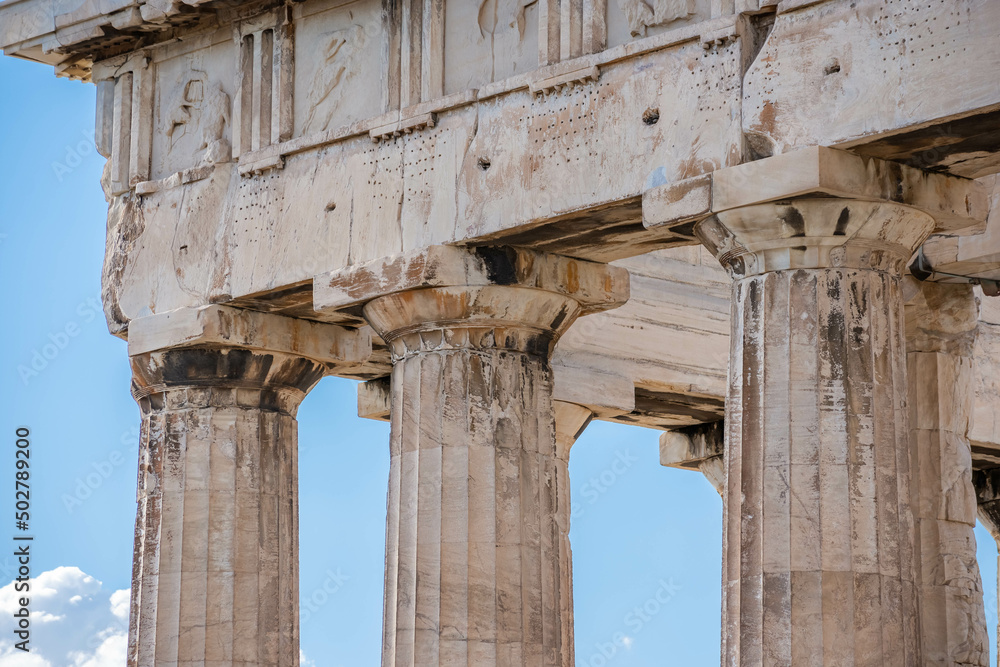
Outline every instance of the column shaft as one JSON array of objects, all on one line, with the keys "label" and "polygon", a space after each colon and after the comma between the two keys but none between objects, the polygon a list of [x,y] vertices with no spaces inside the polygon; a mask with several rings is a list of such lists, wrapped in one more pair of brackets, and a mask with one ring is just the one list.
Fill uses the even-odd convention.
[{"label": "column shaft", "polygon": [[544,358],[513,351],[456,349],[415,354],[396,362],[392,377],[392,422],[384,665],[566,665],[563,625],[563,599],[571,582],[568,555],[559,557],[569,517],[566,461],[557,457],[551,396],[551,373]]},{"label": "column shaft", "polygon": [[734,286],[734,330],[729,407],[728,487],[725,524],[726,635],[732,643],[727,649],[728,665],[912,665],[917,626],[911,564],[907,443],[901,301],[898,279],[876,271],[830,269],[773,272],[739,281]]},{"label": "column shaft", "polygon": [[297,405],[323,374],[322,365],[302,359],[235,349],[193,349],[170,350],[133,357],[133,390],[142,411],[139,479],[128,661],[130,667],[204,664],[291,667],[298,665],[298,608]]},{"label": "column shaft", "polygon": [[981,577],[976,557],[975,527],[977,506],[972,479],[972,459],[968,433],[974,399],[972,354],[978,322],[975,299],[971,285],[913,284],[908,285],[914,293],[907,305],[907,328],[911,463],[913,467],[912,502],[914,516],[924,665],[989,665],[989,655]]}]

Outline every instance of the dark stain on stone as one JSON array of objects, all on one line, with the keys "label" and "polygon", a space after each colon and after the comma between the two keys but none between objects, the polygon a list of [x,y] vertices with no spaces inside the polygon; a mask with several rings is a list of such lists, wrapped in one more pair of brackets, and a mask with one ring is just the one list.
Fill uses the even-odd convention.
[{"label": "dark stain on stone", "polygon": [[801,213],[797,208],[789,207],[779,216],[782,221],[791,228],[793,232],[792,237],[805,237],[805,224],[804,219]]},{"label": "dark stain on stone", "polygon": [[[947,121],[873,141],[867,145],[852,147],[852,152],[861,155],[897,161],[907,165],[931,171],[946,172],[973,178],[995,172],[1000,160],[1000,110],[994,109],[960,119]],[[975,155],[977,165],[969,165],[955,156]]]},{"label": "dark stain on stone", "polygon": [[[665,415],[688,417],[699,422],[716,422],[724,413],[724,400],[718,399],[693,397],[689,395],[636,388],[635,393],[635,409],[632,414],[637,416],[648,415],[652,416]],[[631,420],[625,419],[622,421],[640,421],[634,418]]]},{"label": "dark stain on stone", "polygon": [[746,273],[745,259],[741,256],[735,256],[729,260],[729,268],[734,277],[743,277]]},{"label": "dark stain on stone", "polygon": [[554,331],[558,331],[563,322],[565,321],[568,314],[565,306],[562,306],[556,316],[552,322],[551,326]]},{"label": "dark stain on stone", "polygon": [[844,207],[839,216],[834,232],[834,236],[845,236],[847,227],[850,219],[850,211],[849,207]]},{"label": "dark stain on stone", "polygon": [[490,282],[499,285],[511,285],[517,283],[516,263],[517,259],[516,252],[513,248],[505,246],[498,247],[494,246],[483,246],[474,248],[474,253],[482,260]]},{"label": "dark stain on stone", "polygon": [[538,334],[528,338],[525,347],[525,352],[538,357],[547,358],[551,353],[553,346],[553,340],[551,336],[544,334]]}]

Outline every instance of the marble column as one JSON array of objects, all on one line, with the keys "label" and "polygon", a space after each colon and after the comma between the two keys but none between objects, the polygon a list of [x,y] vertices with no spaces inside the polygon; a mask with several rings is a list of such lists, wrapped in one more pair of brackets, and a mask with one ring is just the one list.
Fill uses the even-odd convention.
[{"label": "marble column", "polygon": [[383,667],[477,665],[569,666],[573,664],[570,560],[567,542],[569,502],[566,443],[557,441],[550,356],[556,340],[579,315],[621,304],[627,299],[627,273],[620,269],[517,249],[436,247],[410,255],[356,268],[317,280],[317,308],[363,303],[363,315],[391,350],[391,457],[388,509]]},{"label": "marble column", "polygon": [[901,273],[913,250],[935,225],[930,215],[894,202],[830,198],[797,199],[739,207],[714,214],[697,224],[696,233],[733,275],[732,336],[726,420],[726,487],[724,496],[723,659],[724,665],[919,665],[920,642],[913,566],[906,400],[906,368]]},{"label": "marble column", "polygon": [[299,656],[297,437],[296,411],[304,396],[339,358],[361,359],[370,348],[370,339],[341,328],[218,307],[157,315],[131,323],[129,334],[134,396],[140,407],[142,419],[128,661],[130,667],[189,665],[295,667]]},{"label": "marble column", "polygon": [[973,351],[978,327],[978,309],[971,285],[920,283],[909,277],[905,284],[908,299],[906,305],[907,362],[909,397],[912,502],[915,524],[915,550],[924,666],[966,665],[989,666],[989,654],[982,585],[976,554],[975,526],[977,513],[976,493],[972,481],[972,455],[968,434],[973,406]]},{"label": "marble column", "polygon": [[546,476],[554,481],[554,504],[553,519],[559,572],[565,585],[559,586],[558,608],[560,617],[562,661],[550,663],[566,667],[575,667],[574,623],[572,549],[569,534],[571,526],[572,501],[569,472],[569,459],[571,448],[594,418],[594,414],[588,407],[562,401],[553,401],[555,432],[555,458],[549,462]]}]

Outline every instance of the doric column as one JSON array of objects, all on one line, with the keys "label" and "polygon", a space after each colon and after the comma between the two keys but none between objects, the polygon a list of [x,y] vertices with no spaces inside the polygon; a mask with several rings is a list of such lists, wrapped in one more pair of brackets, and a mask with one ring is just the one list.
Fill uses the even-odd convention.
[{"label": "doric column", "polygon": [[978,310],[972,286],[916,282],[907,278],[906,331],[910,427],[911,494],[915,526],[915,549],[924,665],[990,665],[981,576],[976,558],[975,526],[977,511],[976,495],[972,482],[972,457],[968,434],[973,404],[974,367],[972,358],[978,323]]},{"label": "doric column", "polygon": [[905,369],[900,272],[913,249],[933,229],[932,217],[894,203],[805,199],[783,204],[762,204],[725,212],[699,224],[698,233],[734,274],[732,339],[727,414],[728,437],[724,548],[725,660],[728,665],[914,665],[918,654],[916,595],[913,585]]},{"label": "doric column", "polygon": [[391,402],[391,463],[389,484],[383,666],[478,665],[572,665],[572,642],[569,555],[566,546],[568,499],[565,447],[558,447],[553,412],[553,380],[549,359],[555,341],[579,315],[620,305],[627,299],[628,273],[611,267],[515,249],[433,247],[423,251],[317,278],[314,295],[317,310],[363,306],[363,315],[392,351]]},{"label": "doric column", "polygon": [[140,406],[142,419],[128,661],[130,667],[193,665],[295,667],[299,658],[298,607],[297,407],[333,363],[363,361],[371,352],[369,336],[339,327],[215,306],[134,319],[129,328],[129,349],[133,374],[133,394]]},{"label": "doric column", "polygon": [[701,215],[694,231],[733,276],[730,375],[726,413],[726,483],[724,509],[723,663],[727,665],[920,665],[919,624],[914,576],[906,395],[906,366],[901,275],[914,248],[938,225],[964,225],[983,202],[973,183],[815,147],[717,172],[709,180],[708,215]]}]

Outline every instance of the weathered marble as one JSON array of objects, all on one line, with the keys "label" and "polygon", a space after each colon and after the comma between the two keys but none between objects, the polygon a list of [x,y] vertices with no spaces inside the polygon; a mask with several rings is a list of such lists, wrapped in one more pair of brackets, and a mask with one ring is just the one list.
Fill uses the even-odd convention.
[{"label": "weathered marble", "polygon": [[133,377],[132,392],[142,412],[138,491],[128,656],[129,667],[189,664],[298,666],[298,502],[296,410],[304,397],[328,371],[328,364],[353,360],[370,352],[370,340],[354,331],[221,307],[211,307],[194,312],[170,313],[135,322],[130,349]]},{"label": "weathered marble", "polygon": [[972,456],[968,435],[974,402],[972,357],[978,323],[978,310],[971,285],[939,285],[907,279],[906,327],[912,507],[915,527],[915,552],[924,665],[990,665],[982,585],[976,554],[975,526],[977,506],[972,480]]},{"label": "weathered marble", "polygon": [[733,275],[733,328],[727,408],[726,483],[724,510],[723,664],[729,665],[911,665],[920,663],[920,640],[913,563],[913,521],[911,513],[901,272],[909,255],[934,227],[932,216],[891,202],[804,198],[776,204],[759,204],[720,213],[699,224],[696,231]]},{"label": "weathered marble", "polygon": [[556,341],[580,314],[614,307],[627,299],[627,274],[621,269],[507,248],[433,248],[423,253],[389,259],[325,276],[316,308],[363,308],[365,318],[392,351],[389,510],[387,538],[383,665],[573,665],[568,455],[570,444],[593,414],[587,407],[570,404],[553,407],[553,378],[549,360]]},{"label": "weathered marble", "polygon": [[[568,454],[576,435],[594,417],[663,429],[661,463],[702,471],[726,497],[724,660],[733,664],[982,664],[980,604],[970,554],[968,466],[975,468],[983,517],[998,503],[1000,314],[984,300],[971,353],[947,322],[964,312],[927,287],[905,347],[900,278],[928,232],[914,275],[936,282],[980,282],[983,295],[1000,293],[1000,208],[997,69],[1000,4],[990,0],[251,0],[11,0],[0,3],[0,49],[97,86],[96,150],[108,160],[101,183],[109,204],[102,295],[110,333],[128,339],[145,425],[131,647],[133,664],[295,664],[294,412],[303,394],[324,373],[362,380],[358,413],[393,421],[386,589],[385,664],[572,664]],[[279,497],[266,531],[242,510],[260,513]],[[709,250],[736,279],[731,287]]]}]

